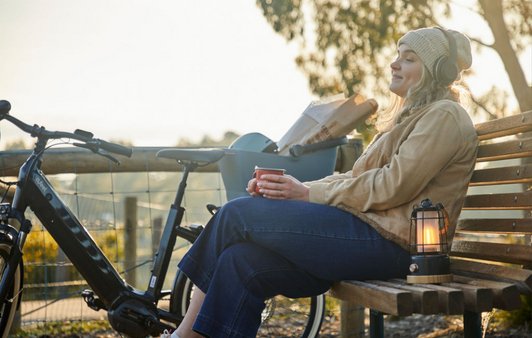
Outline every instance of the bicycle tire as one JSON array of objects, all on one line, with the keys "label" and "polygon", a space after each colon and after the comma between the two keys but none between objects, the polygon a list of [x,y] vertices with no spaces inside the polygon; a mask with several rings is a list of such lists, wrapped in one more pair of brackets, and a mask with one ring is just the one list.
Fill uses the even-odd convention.
[{"label": "bicycle tire", "polygon": [[[0,304],[0,329],[1,337],[5,338],[9,336],[10,330],[14,320],[16,312],[20,299],[20,291],[22,280],[22,270],[19,265],[15,273],[13,281],[8,293],[9,300],[11,301]],[[2,278],[11,249],[12,243],[6,241],[0,237],[0,279]]]},{"label": "bicycle tire", "polygon": [[[282,296],[277,296],[267,301],[267,305],[262,316],[262,323],[257,337],[281,337],[285,336],[307,338],[314,338],[318,336],[324,316],[326,303],[324,294],[316,296],[296,299],[289,298]],[[174,282],[170,298],[170,312],[180,316],[184,316],[188,308],[193,291],[194,286],[192,282],[187,278],[185,274],[178,270]],[[291,323],[286,323],[288,319]]]}]

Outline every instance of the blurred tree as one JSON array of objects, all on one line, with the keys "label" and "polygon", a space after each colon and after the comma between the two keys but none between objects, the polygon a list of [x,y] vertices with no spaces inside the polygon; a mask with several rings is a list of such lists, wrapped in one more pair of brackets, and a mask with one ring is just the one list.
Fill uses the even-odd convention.
[{"label": "blurred tree", "polygon": [[232,131],[226,131],[221,139],[217,140],[213,139],[210,135],[204,135],[202,139],[198,142],[193,142],[186,138],[181,138],[178,142],[176,146],[179,147],[209,147],[224,146],[228,146],[240,135]]},{"label": "blurred tree", "polygon": [[528,84],[524,71],[519,62],[518,57],[526,48],[532,46],[532,22],[530,19],[532,16],[532,1],[526,0],[478,0],[478,4],[475,9],[485,20],[490,28],[493,38],[493,43],[489,44],[473,37],[474,41],[478,42],[480,46],[491,48],[496,51],[503,63],[508,76],[521,111],[525,111],[532,110],[532,87]]},{"label": "blurred tree", "polygon": [[13,150],[28,149],[27,145],[26,144],[23,139],[18,139],[14,140],[7,142],[5,146],[5,150]]},{"label": "blurred tree", "polygon": [[[389,64],[395,55],[395,42],[408,30],[426,26],[440,25],[441,19],[451,17],[450,0],[418,0],[414,1],[400,0],[257,0],[257,4],[274,30],[288,41],[296,41],[300,43],[300,52],[296,59],[297,64],[307,76],[311,90],[320,97],[343,92],[348,95],[358,92],[368,95],[363,88],[371,88],[370,97],[381,97],[387,92]],[[532,27],[529,19],[532,14],[532,2],[527,0],[478,0],[474,8],[468,9],[474,14],[480,15],[488,23],[494,38],[494,43],[487,43],[476,37],[471,37],[480,49],[485,47],[494,49],[501,58],[509,77],[521,111],[532,110],[532,88],[527,84],[524,72],[518,60],[518,56],[531,42]],[[484,104],[477,106],[495,117],[503,106],[486,103],[486,97],[473,100]]]},{"label": "blurred tree", "polygon": [[131,140],[123,139],[110,139],[107,141],[114,143],[122,145],[128,147],[133,147],[134,145],[132,141]]}]

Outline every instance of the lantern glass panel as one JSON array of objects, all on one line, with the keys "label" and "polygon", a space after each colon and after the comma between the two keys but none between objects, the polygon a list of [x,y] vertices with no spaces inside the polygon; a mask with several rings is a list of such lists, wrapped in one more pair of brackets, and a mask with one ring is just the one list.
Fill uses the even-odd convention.
[{"label": "lantern glass panel", "polygon": [[441,242],[440,237],[439,216],[438,211],[418,211],[416,217],[417,221],[416,228],[416,239],[418,250],[418,252],[439,252]]}]

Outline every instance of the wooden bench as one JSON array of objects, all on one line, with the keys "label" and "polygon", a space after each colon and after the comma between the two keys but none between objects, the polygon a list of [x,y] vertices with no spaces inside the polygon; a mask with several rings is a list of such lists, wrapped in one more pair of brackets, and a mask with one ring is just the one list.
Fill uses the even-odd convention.
[{"label": "wooden bench", "polygon": [[465,337],[481,337],[481,313],[497,309],[512,310],[521,307],[520,294],[532,295],[532,193],[529,189],[532,178],[532,136],[525,134],[532,131],[532,111],[479,124],[476,128],[480,141],[477,162],[454,239],[451,252],[451,268],[454,278],[452,283],[437,284],[406,284],[406,280],[372,281],[342,281],[334,286],[330,293],[335,297],[370,309],[370,324],[369,331],[371,337],[384,337],[383,314],[408,316],[414,313],[431,314],[463,315]]}]

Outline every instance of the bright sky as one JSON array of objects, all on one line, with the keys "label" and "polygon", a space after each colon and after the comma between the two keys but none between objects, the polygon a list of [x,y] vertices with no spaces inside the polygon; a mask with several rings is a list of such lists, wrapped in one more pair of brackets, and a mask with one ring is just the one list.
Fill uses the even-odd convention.
[{"label": "bright sky", "polygon": [[[253,1],[245,0],[218,1],[214,0],[181,1],[169,0],[150,1],[132,0],[52,0],[42,1],[20,0],[0,0],[0,98],[12,102],[12,113],[27,123],[43,125],[48,129],[72,131],[77,128],[89,130],[102,139],[126,139],[138,146],[173,146],[181,136],[196,140],[206,134],[219,138],[227,129],[242,133],[257,131],[277,140],[285,133],[314,97],[309,91],[305,77],[295,66],[296,45],[288,44],[272,30]],[[474,61],[477,74],[492,74],[502,71],[497,55],[483,55],[483,62]],[[507,79],[494,79],[487,75],[470,84],[480,93],[494,83],[507,86]],[[0,149],[10,140],[24,136],[5,122],[0,127],[2,134]],[[457,29],[467,31],[483,29],[471,22],[471,13],[467,12],[468,20],[458,20]],[[489,72],[479,71],[481,63],[491,64]]]}]

